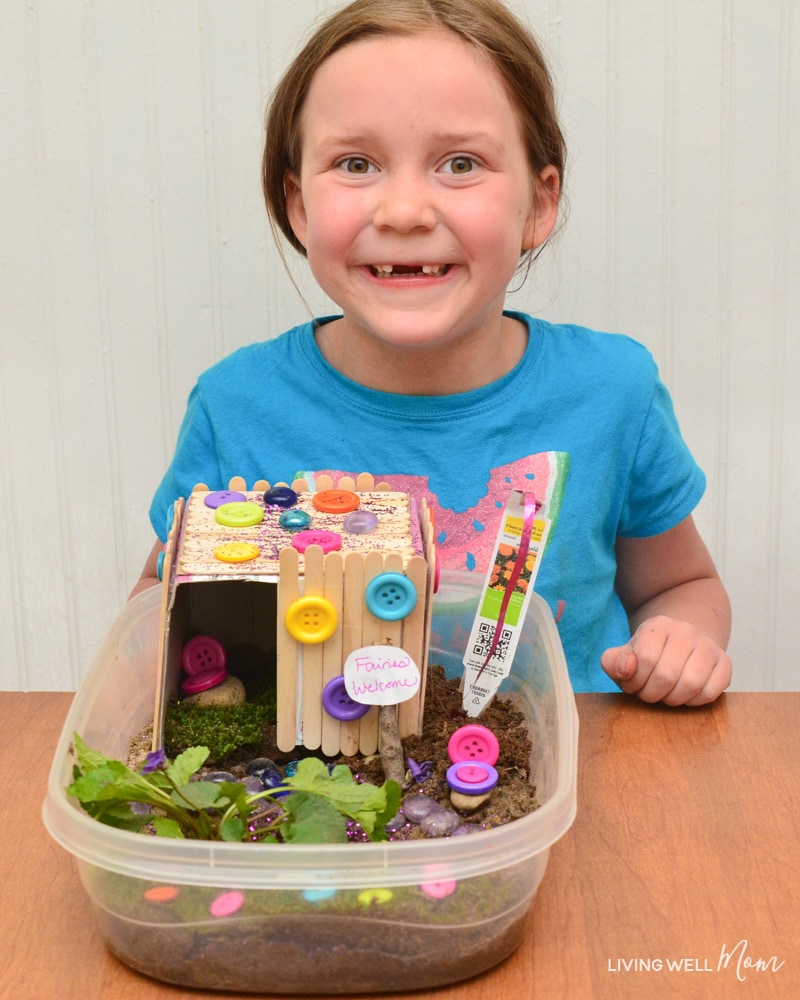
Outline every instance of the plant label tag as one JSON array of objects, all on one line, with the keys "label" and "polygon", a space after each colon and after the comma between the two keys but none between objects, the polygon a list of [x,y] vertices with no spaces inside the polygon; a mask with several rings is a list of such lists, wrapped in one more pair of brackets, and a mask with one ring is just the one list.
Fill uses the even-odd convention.
[{"label": "plant label tag", "polygon": [[389,645],[374,645],[356,649],[346,659],[343,672],[346,692],[352,700],[364,704],[380,706],[398,704],[411,698],[419,691],[421,680],[419,668],[410,655],[401,648]]},{"label": "plant label tag", "polygon": [[541,557],[546,545],[551,523],[549,518],[537,515],[538,504],[533,494],[514,490],[511,494],[502,519],[491,565],[484,584],[479,608],[473,623],[463,660],[465,668],[462,705],[469,717],[477,717],[494,697],[503,679],[509,675],[539,566]]}]

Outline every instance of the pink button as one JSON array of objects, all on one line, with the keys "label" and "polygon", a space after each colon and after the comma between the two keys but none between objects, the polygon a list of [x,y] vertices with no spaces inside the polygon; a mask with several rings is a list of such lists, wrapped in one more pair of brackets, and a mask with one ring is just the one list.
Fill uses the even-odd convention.
[{"label": "pink button", "polygon": [[338,533],[329,531],[312,529],[299,532],[292,537],[291,543],[299,552],[304,553],[310,545],[317,545],[326,553],[340,549],[342,545],[342,538]]},{"label": "pink button", "polygon": [[465,764],[458,768],[455,772],[457,778],[464,783],[473,784],[483,783],[486,779],[487,775],[486,769],[479,765]]},{"label": "pink button", "polygon": [[216,667],[196,673],[185,680],[182,685],[182,691],[186,694],[193,694],[212,689],[225,681],[228,675],[225,667]]},{"label": "pink button", "polygon": [[244,901],[244,895],[239,891],[230,891],[218,896],[212,903],[210,907],[210,912],[213,916],[220,917],[224,917],[232,915],[242,908]]},{"label": "pink button", "polygon": [[188,641],[184,646],[182,650],[181,660],[184,671],[191,676],[213,668],[226,668],[226,655],[224,647],[213,637],[206,635],[198,635]]},{"label": "pink button", "polygon": [[421,883],[420,889],[432,898],[439,899],[445,898],[455,892],[458,883],[454,880],[445,880],[441,881]]},{"label": "pink button", "polygon": [[499,757],[499,743],[493,732],[488,728],[478,724],[468,724],[457,729],[452,735],[448,743],[448,755],[453,763],[473,761],[493,765]]}]

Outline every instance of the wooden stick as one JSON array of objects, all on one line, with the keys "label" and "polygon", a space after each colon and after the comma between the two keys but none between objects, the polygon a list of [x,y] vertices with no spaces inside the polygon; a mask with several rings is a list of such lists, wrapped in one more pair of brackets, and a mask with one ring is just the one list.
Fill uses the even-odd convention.
[{"label": "wooden stick", "polygon": [[242,492],[246,491],[246,483],[243,477],[239,476],[233,476],[229,482],[229,490],[234,491]]},{"label": "wooden stick", "polygon": [[[366,646],[383,644],[387,625],[393,624],[376,618],[368,609],[363,598],[369,583],[384,571],[384,563],[383,554],[378,551],[371,551],[364,558],[364,568],[363,589],[361,601],[362,630],[361,645]],[[378,748],[378,709],[373,707],[360,721],[359,746],[360,752],[365,755],[374,754]]]},{"label": "wooden stick", "polygon": [[357,476],[356,485],[357,490],[361,492],[372,492],[374,489],[374,477],[369,473],[363,472]]},{"label": "wooden stick", "polygon": [[[302,721],[303,745],[310,749],[318,749],[321,743],[323,710],[322,705],[323,643],[302,643]],[[324,589],[323,550],[317,545],[310,545],[304,553],[304,582],[303,593],[305,597],[322,597]]]},{"label": "wooden stick", "polygon": [[[324,568],[324,596],[329,600],[336,610],[338,618],[338,627],[333,636],[323,644],[322,687],[341,674],[343,666],[343,626],[344,558],[340,552],[332,552],[325,555]],[[334,755],[340,751],[341,723],[322,709],[322,720],[321,747],[323,754]]]},{"label": "wooden stick", "polygon": [[[342,637],[342,665],[350,653],[362,646],[362,609],[364,605],[364,565],[362,556],[357,553],[349,553],[345,558],[343,608]],[[358,720],[341,723],[340,732],[342,753],[349,756],[353,755],[358,751],[360,725]]]},{"label": "wooden stick", "polygon": [[424,557],[416,556],[411,558],[406,567],[406,574],[417,590],[417,602],[414,609],[403,621],[403,648],[417,664],[420,670],[421,680],[419,694],[400,705],[400,734],[404,737],[421,732],[427,676],[427,651],[425,645],[426,624],[428,620],[430,605],[429,580],[430,576],[428,564]]},{"label": "wooden stick", "polygon": [[289,632],[285,623],[286,614],[290,605],[299,597],[299,554],[294,548],[288,547],[281,550],[279,557],[278,614],[276,643],[277,653],[277,711],[276,742],[279,749],[287,753],[295,748],[297,741],[297,688],[299,645]]},{"label": "wooden stick", "polygon": [[316,488],[317,492],[334,488],[334,482],[331,476],[327,475],[321,475],[315,478]]},{"label": "wooden stick", "polygon": [[164,551],[162,570],[161,594],[159,624],[159,645],[154,704],[152,750],[157,750],[163,747],[164,718],[169,697],[170,682],[177,670],[170,670],[169,655],[169,610],[173,598],[172,587],[172,568],[176,559],[185,500],[181,498],[173,504],[173,517]]}]

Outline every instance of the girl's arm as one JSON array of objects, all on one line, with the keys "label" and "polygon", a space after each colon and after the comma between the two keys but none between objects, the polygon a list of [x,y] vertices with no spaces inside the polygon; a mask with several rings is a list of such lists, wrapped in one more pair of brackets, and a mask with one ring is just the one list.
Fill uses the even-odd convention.
[{"label": "girl's arm", "polygon": [[673,529],[651,538],[618,538],[616,589],[629,616],[632,638],[624,646],[608,649],[601,656],[601,666],[622,689],[648,702],[662,701],[669,705],[702,705],[714,700],[730,683],[732,670],[730,659],[725,651],[730,633],[730,606],[727,594],[692,518],[688,517]]},{"label": "girl's arm", "polygon": [[159,554],[163,548],[163,543],[157,538],[149,554],[139,579],[129,595],[129,600],[137,594],[142,591],[160,583],[157,570],[157,562]]}]

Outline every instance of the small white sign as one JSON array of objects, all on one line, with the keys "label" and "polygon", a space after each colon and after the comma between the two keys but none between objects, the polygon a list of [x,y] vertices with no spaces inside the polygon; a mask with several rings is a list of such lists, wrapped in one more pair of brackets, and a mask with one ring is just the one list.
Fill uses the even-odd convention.
[{"label": "small white sign", "polygon": [[399,647],[384,645],[375,645],[356,649],[346,659],[343,671],[346,691],[351,699],[364,704],[377,705],[388,705],[401,703],[411,698],[419,691],[421,680],[419,668],[409,654]]}]

